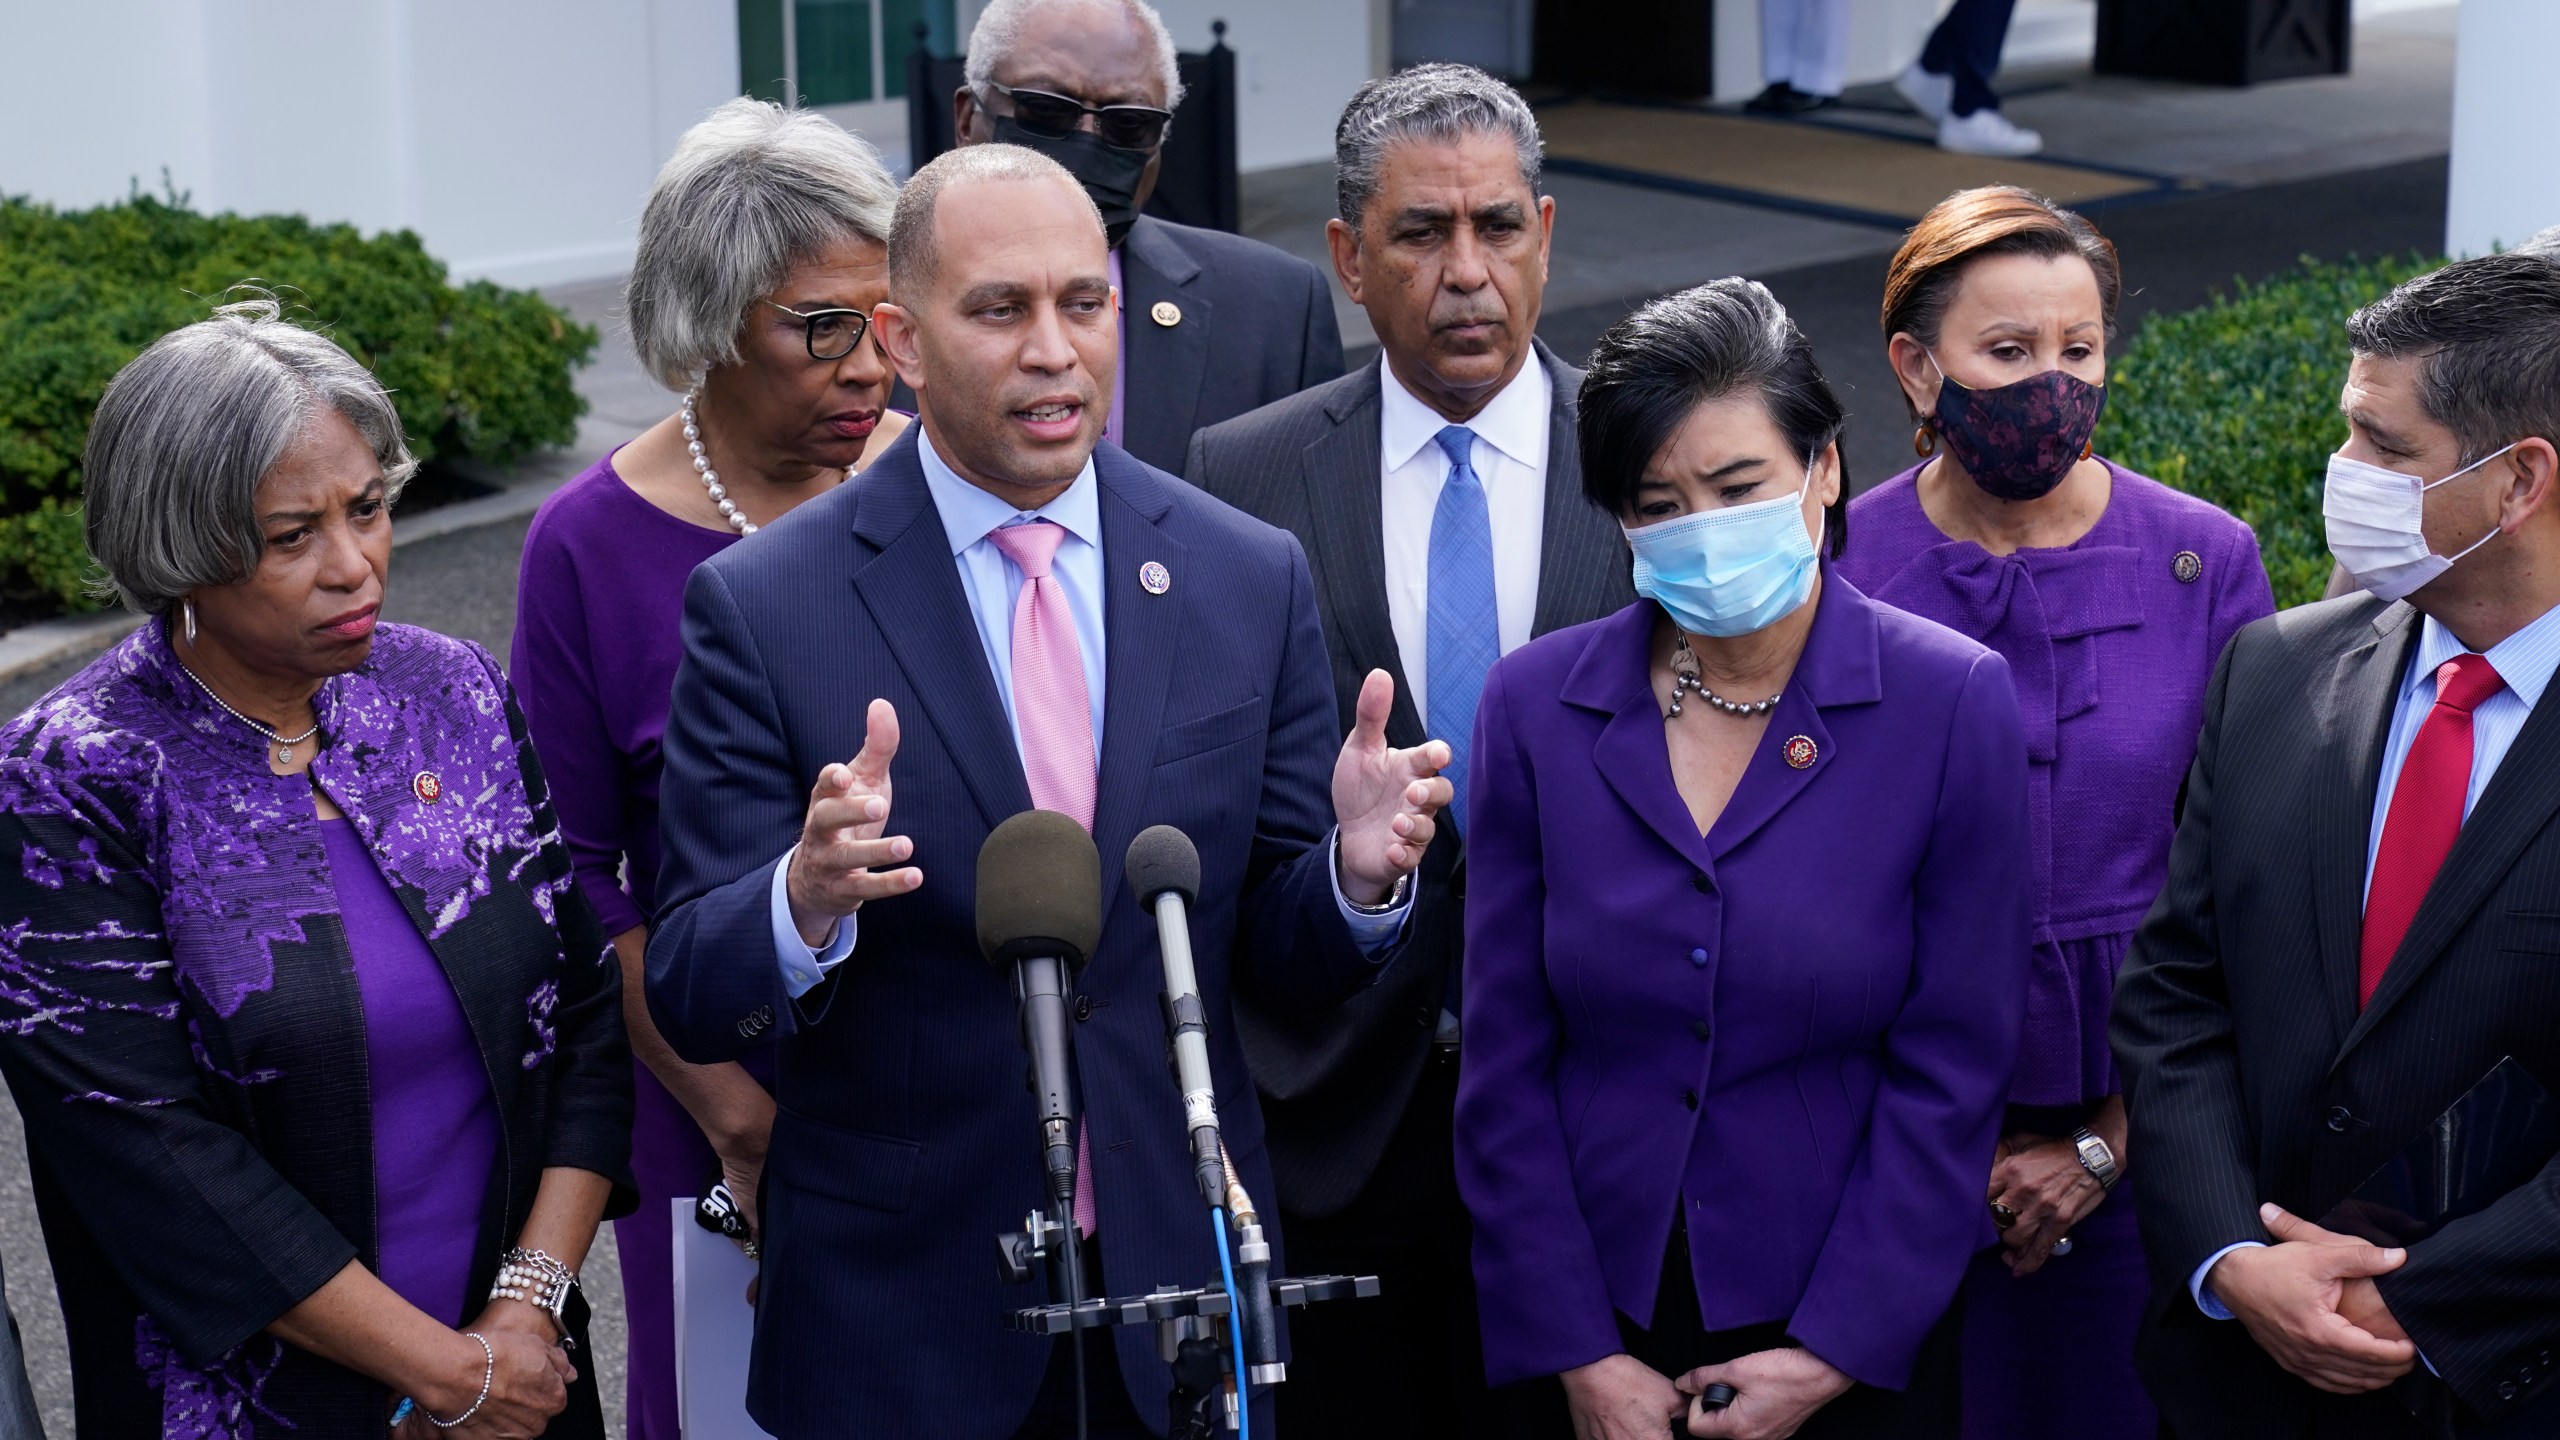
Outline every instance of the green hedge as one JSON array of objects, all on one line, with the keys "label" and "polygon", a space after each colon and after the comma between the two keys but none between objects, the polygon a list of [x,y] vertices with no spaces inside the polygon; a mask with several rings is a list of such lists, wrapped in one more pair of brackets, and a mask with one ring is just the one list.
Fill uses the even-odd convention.
[{"label": "green hedge", "polygon": [[80,459],[91,413],[108,380],[152,340],[208,314],[235,284],[253,283],[276,291],[294,321],[326,332],[376,373],[391,395],[420,461],[466,459],[498,464],[571,441],[586,402],[572,388],[571,371],[591,359],[598,336],[534,294],[479,281],[457,286],[411,231],[366,236],[347,225],[315,225],[297,216],[198,215],[175,193],[164,199],[137,194],[124,203],[74,213],[0,196],[0,424],[0,593],[18,602],[89,608],[81,589],[88,565],[79,528]]},{"label": "green hedge", "polygon": [[2405,280],[2444,264],[2441,259],[2413,255],[2373,262],[2324,263],[2311,259],[2262,283],[2236,281],[2234,290],[2195,310],[2150,318],[2110,369],[2110,396],[2100,444],[2120,464],[2212,501],[2255,527],[2280,607],[2319,599],[2332,568],[2323,530],[2321,499],[2326,458],[2345,441],[2337,403],[2349,359],[2344,323],[2349,314]]}]

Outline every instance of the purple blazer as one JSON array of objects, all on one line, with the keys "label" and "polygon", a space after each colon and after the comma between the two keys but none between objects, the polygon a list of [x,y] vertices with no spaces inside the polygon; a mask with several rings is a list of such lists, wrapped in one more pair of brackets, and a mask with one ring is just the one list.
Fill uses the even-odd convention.
[{"label": "purple blazer", "polygon": [[[1494,666],[1479,705],[1472,778],[1463,1065],[1456,1121],[1457,1177],[1476,1224],[1474,1251],[1488,1379],[1497,1384],[1583,1365],[1622,1350],[1616,1314],[1649,1326],[1675,1216],[1686,1216],[1702,1320],[1713,1331],[1783,1320],[1792,1338],[1862,1383],[1900,1389],[1972,1252],[1991,1238],[1983,1192],[2019,1038],[2028,951],[2030,878],[2024,742],[2006,662],[1951,630],[1871,601],[1827,568],[1805,652],[1729,805],[1703,838],[1676,789],[1647,667],[1657,610],[1650,602],[1532,641]],[[1695,705],[1679,724],[1720,722]]]}]

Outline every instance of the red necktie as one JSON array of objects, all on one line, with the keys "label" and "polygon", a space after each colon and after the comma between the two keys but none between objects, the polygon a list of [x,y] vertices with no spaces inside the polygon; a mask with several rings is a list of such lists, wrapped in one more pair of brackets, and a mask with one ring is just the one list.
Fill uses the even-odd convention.
[{"label": "red necktie", "polygon": [[2504,687],[2503,679],[2484,655],[2468,653],[2451,658],[2436,670],[2437,697],[2410,747],[2392,794],[2368,890],[2359,958],[2359,1007],[2370,1001],[2460,831],[2471,778],[2474,751],[2473,710]]}]

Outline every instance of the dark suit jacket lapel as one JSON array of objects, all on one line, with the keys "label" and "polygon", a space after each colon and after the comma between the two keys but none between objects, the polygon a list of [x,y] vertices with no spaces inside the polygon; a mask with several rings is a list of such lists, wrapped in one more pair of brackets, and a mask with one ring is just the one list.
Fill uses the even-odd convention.
[{"label": "dark suit jacket lapel", "polygon": [[2524,850],[2560,812],[2560,705],[2536,705],[2472,810],[2375,993],[2342,1049],[2352,1048],[2439,961],[2458,934],[2503,881]]},{"label": "dark suit jacket lapel", "polygon": [[1583,373],[1560,359],[1541,342],[1535,342],[1536,358],[1548,369],[1552,390],[1538,589],[1531,634],[1542,635],[1616,608],[1630,582],[1622,534],[1614,518],[1589,503],[1583,492],[1579,461],[1577,397]]},{"label": "dark suit jacket lapel", "polygon": [[2373,637],[2342,654],[2335,664],[2320,743],[2327,769],[2316,784],[2310,846],[2316,922],[2325,976],[2325,999],[2341,1036],[2357,1025],[2363,899],[2372,810],[2398,687],[2420,628],[2414,609],[2394,604],[2376,615]]},{"label": "dark suit jacket lapel", "polygon": [[864,486],[855,517],[855,534],[879,552],[855,573],[853,583],[927,713],[922,717],[900,716],[903,727],[928,719],[990,826],[1031,806],[1026,778],[943,527],[928,490],[911,431],[854,483]]},{"label": "dark suit jacket lapel", "polygon": [[[1190,597],[1215,579],[1189,573],[1185,547],[1159,524],[1172,500],[1152,474],[1123,454],[1105,449],[1095,455],[1101,498],[1107,648],[1104,727],[1093,832],[1101,851],[1104,904],[1119,893],[1126,843],[1141,826],[1155,750],[1179,649],[1176,643]],[[1139,582],[1139,571],[1149,560],[1164,565],[1174,582],[1163,595],[1149,594]]]},{"label": "dark suit jacket lapel", "polygon": [[[1139,454],[1181,455],[1188,449],[1204,376],[1212,321],[1212,302],[1193,285],[1202,268],[1168,236],[1161,223],[1142,216],[1122,244],[1124,356],[1122,380],[1129,392],[1122,401],[1124,448]],[[1171,326],[1158,324],[1152,313],[1160,301],[1176,305],[1181,318]]]},{"label": "dark suit jacket lapel", "polygon": [[1325,622],[1362,674],[1385,668],[1397,683],[1388,729],[1390,744],[1414,746],[1424,739],[1421,719],[1414,707],[1389,615],[1383,563],[1380,361],[1373,361],[1326,409],[1332,426],[1306,448],[1301,471],[1312,538],[1308,560],[1326,600]]}]

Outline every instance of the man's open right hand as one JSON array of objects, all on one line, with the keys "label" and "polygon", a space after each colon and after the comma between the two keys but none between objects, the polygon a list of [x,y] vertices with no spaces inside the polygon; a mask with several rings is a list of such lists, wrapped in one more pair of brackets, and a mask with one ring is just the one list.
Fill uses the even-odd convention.
[{"label": "man's open right hand", "polygon": [[2355,1324],[2341,1310],[2348,1286],[2400,1267],[2407,1254],[2327,1231],[2269,1204],[2260,1212],[2276,1245],[2234,1251],[2220,1260],[2206,1278],[2208,1287],[2247,1328],[2253,1338],[2281,1367],[2319,1389],[2353,1395],[2381,1388],[2411,1371],[2417,1360],[2416,1347],[2405,1338],[2385,1338]]},{"label": "man's open right hand", "polygon": [[800,840],[791,860],[786,886],[793,923],[803,941],[816,950],[827,945],[841,917],[853,914],[864,902],[911,892],[923,882],[919,869],[900,865],[914,853],[910,838],[886,835],[891,799],[890,767],[899,743],[898,721],[891,703],[875,698],[867,709],[865,745],[850,763],[827,765],[812,791]]}]

